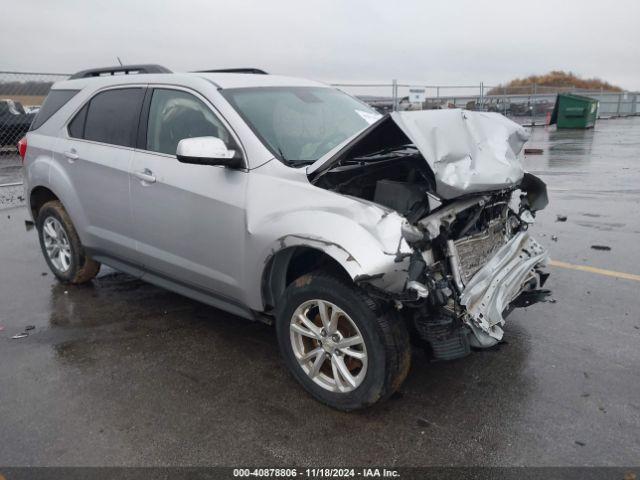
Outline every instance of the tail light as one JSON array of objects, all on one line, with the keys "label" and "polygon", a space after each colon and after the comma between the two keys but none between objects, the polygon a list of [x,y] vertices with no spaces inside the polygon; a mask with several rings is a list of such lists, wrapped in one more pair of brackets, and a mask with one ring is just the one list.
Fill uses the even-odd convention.
[{"label": "tail light", "polygon": [[18,152],[21,158],[23,163],[24,163],[25,158],[27,150],[27,141],[26,137],[24,137],[17,143]]}]

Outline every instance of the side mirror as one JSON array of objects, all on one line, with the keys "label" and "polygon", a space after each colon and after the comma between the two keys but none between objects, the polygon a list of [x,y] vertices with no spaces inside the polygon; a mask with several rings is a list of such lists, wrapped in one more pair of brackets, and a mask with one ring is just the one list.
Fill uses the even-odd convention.
[{"label": "side mirror", "polygon": [[176,154],[178,161],[184,163],[204,165],[221,165],[232,168],[240,168],[243,166],[242,155],[234,150],[229,150],[223,141],[216,137],[211,136],[207,137],[200,137],[186,138],[179,141],[177,148]]}]

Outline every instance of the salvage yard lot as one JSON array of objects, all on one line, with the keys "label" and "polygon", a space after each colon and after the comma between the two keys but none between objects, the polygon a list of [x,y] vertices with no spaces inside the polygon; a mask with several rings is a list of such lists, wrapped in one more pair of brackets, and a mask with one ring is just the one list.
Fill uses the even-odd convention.
[{"label": "salvage yard lot", "polygon": [[[22,192],[0,187],[0,359],[0,465],[410,465],[637,465],[640,453],[640,282],[618,277],[616,271],[640,275],[640,118],[599,121],[595,130],[550,132],[536,128],[527,147],[542,148],[545,153],[526,158],[527,168],[548,183],[551,204],[540,214],[532,232],[557,261],[606,269],[610,276],[553,266],[548,284],[556,301],[516,311],[506,320],[505,343],[455,362],[428,364],[421,350],[414,352],[412,370],[400,393],[386,403],[364,412],[345,414],[328,409],[308,397],[282,366],[273,328],[249,322],[104,268],[92,286],[74,287],[59,285],[52,277],[39,250],[35,231],[25,232],[26,208],[18,206]],[[15,182],[12,156],[1,156],[0,165]],[[30,324],[35,327],[25,339],[10,339]],[[607,246],[611,250],[594,250],[593,245]]]}]

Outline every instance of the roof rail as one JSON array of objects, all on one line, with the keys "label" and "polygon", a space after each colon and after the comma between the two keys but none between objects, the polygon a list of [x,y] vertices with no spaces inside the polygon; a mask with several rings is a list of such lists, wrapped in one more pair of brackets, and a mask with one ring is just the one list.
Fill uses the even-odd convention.
[{"label": "roof rail", "polygon": [[234,73],[255,74],[259,74],[268,75],[268,73],[261,69],[250,67],[246,68],[237,68],[215,69],[200,70],[195,73]]},{"label": "roof rail", "polygon": [[95,77],[119,74],[140,74],[163,73],[172,73],[170,70],[163,66],[155,64],[138,64],[134,65],[127,65],[108,67],[89,69],[77,72],[68,79],[74,79]]}]

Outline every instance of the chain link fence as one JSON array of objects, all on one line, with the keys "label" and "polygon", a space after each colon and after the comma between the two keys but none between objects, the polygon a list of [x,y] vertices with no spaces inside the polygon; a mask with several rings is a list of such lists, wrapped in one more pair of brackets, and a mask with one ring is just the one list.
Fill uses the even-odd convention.
[{"label": "chain link fence", "polygon": [[66,74],[35,73],[25,72],[0,72],[0,148],[2,152],[15,152],[17,143],[27,131],[32,121],[54,82],[69,78]]},{"label": "chain link fence", "polygon": [[541,86],[537,85],[509,88],[485,85],[481,83],[474,85],[428,85],[417,83],[408,84],[393,81],[389,83],[337,83],[333,85],[353,95],[357,96],[381,112],[396,110],[413,110],[459,108],[497,112],[501,113],[525,124],[544,124],[555,104],[557,93],[573,93],[593,98],[599,101],[598,118],[640,115],[640,92],[622,92],[590,91],[582,90],[571,87]]},{"label": "chain link fence", "polygon": [[[530,86],[515,88],[494,87],[481,83],[474,85],[422,85],[418,83],[400,83],[394,80],[389,83],[342,83],[333,85],[359,97],[380,111],[456,108],[499,112],[525,123],[542,124],[553,108],[557,92],[570,92],[592,97],[599,101],[599,117],[623,116],[640,114],[640,92],[630,92],[581,91],[568,87]],[[0,152],[15,152],[17,142],[25,134],[53,83],[68,78],[68,74],[18,72],[0,72]]]},{"label": "chain link fence", "polygon": [[7,208],[20,205],[24,203],[22,187],[22,164],[20,158],[17,154],[17,143],[27,132],[34,117],[41,106],[53,83],[68,78],[65,74],[32,73],[28,72],[0,72],[0,208]]}]

